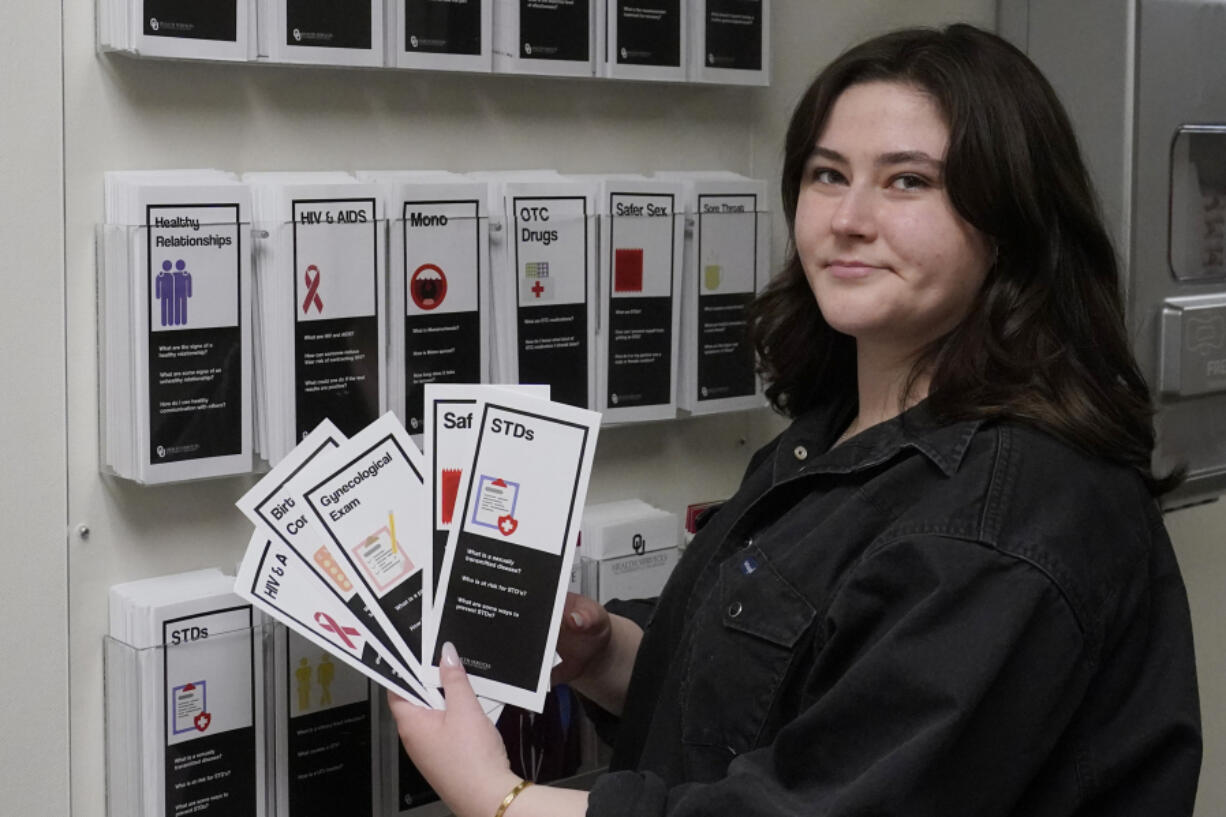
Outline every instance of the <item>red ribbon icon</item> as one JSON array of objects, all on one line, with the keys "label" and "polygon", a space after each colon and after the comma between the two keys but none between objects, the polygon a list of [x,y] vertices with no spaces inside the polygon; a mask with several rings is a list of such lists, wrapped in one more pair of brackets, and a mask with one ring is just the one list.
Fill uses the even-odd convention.
[{"label": "red ribbon icon", "polygon": [[334,633],[342,640],[345,645],[351,649],[356,649],[356,645],[347,636],[360,636],[359,631],[355,628],[338,625],[331,617],[326,614],[321,612],[317,612],[314,617],[317,622],[323,630]]},{"label": "red ribbon icon", "polygon": [[309,264],[304,275],[304,280],[305,284],[308,288],[307,294],[302,306],[304,314],[308,313],[311,305],[313,304],[322,315],[323,304],[322,300],[318,294],[318,290],[321,278],[321,274],[317,266]]}]

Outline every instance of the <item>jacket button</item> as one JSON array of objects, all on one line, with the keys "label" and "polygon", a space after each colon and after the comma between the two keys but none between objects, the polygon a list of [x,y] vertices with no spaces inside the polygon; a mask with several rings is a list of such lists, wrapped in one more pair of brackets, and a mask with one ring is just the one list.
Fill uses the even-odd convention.
[{"label": "jacket button", "polygon": [[737,618],[741,613],[743,609],[743,605],[738,601],[734,601],[729,606],[727,612],[730,618]]},{"label": "jacket button", "polygon": [[807,449],[802,445],[797,445],[793,452],[796,459],[802,461],[806,459],[808,455]]}]

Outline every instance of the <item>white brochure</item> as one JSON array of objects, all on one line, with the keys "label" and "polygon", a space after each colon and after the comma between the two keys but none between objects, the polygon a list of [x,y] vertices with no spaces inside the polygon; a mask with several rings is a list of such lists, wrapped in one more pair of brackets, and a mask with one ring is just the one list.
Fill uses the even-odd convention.
[{"label": "white brochure", "polygon": [[253,452],[251,369],[253,357],[251,250],[249,236],[251,201],[248,190],[227,172],[204,170],[108,172],[105,177],[106,224],[99,236],[99,314],[102,466],[118,476],[149,484],[250,472]]},{"label": "white brochure", "polygon": [[678,182],[638,177],[607,176],[600,181],[599,211],[601,243],[599,274],[599,328],[596,347],[597,373],[596,408],[602,412],[605,423],[668,419],[675,417],[685,238],[685,202],[683,186]]},{"label": "white brochure", "polygon": [[274,62],[376,67],[384,64],[384,15],[383,0],[340,3],[307,3],[282,0],[257,0],[258,55]]},{"label": "white brochure", "polygon": [[322,583],[299,554],[283,542],[266,536],[258,528],[252,538],[240,567],[235,586],[237,593],[311,642],[335,655],[351,667],[410,701],[423,704],[429,694],[402,669],[397,669],[364,622],[349,609],[340,596]]},{"label": "white brochure", "polygon": [[553,401],[590,409],[594,404],[596,369],[594,336],[597,323],[597,269],[595,207],[597,183],[589,179],[571,179],[549,170],[477,173],[472,176],[489,183],[491,218],[497,215],[504,227],[497,240],[491,237],[496,358],[493,382],[512,383],[549,383]]},{"label": "white brochure", "polygon": [[281,817],[343,814],[347,817],[375,817],[382,814],[379,807],[380,707],[384,695],[363,675],[334,660],[333,656],[285,627],[274,630],[274,648],[270,673],[274,678],[271,702],[275,716],[275,777],[276,809],[273,813]]},{"label": "white brochure", "polygon": [[494,0],[387,0],[387,31],[388,65],[393,67],[438,70],[455,70],[487,73],[491,71],[492,53],[492,24]]},{"label": "white brochure", "polygon": [[422,612],[430,609],[429,587],[423,580],[431,571],[432,547],[425,533],[428,508],[421,455],[395,416],[389,412],[358,433],[345,445],[341,455],[310,466],[293,483],[328,537],[344,571],[352,578],[362,600],[388,636],[397,653],[413,675],[420,678],[420,661]]},{"label": "white brochure", "polygon": [[[256,540],[247,554],[258,547],[261,559],[270,546],[263,544],[266,539],[278,540],[298,557],[291,570],[283,565],[279,583],[310,587],[319,598],[333,594],[346,612],[344,624],[333,611],[318,619],[311,610],[301,615],[291,615],[289,602],[281,602],[284,613],[278,614],[274,608],[265,610],[285,622],[287,615],[319,638],[330,641],[338,637],[336,627],[355,629],[374,638],[371,645],[382,662],[371,662],[367,653],[359,647],[351,649],[367,666],[366,672],[377,681],[384,684],[387,663],[404,677],[399,684],[414,690],[418,699],[432,698],[409,673],[382,624],[372,615],[329,540],[302,498],[301,491],[315,472],[303,473],[335,456],[345,437],[326,419],[310,433],[305,440],[235,504],[257,527]],[[257,576],[240,574],[239,592],[267,609],[279,595],[298,601],[300,596],[292,590],[268,592],[278,583],[266,583]],[[311,586],[298,565],[308,568],[316,583]]]},{"label": "white brochure", "polygon": [[688,77],[690,81],[738,85],[770,85],[772,63],[770,0],[690,0],[689,39],[690,62]]},{"label": "white brochure", "polygon": [[[550,390],[548,385],[509,385],[493,387],[468,384],[427,383],[424,387],[425,399],[425,449],[428,462],[427,483],[431,506],[430,525],[433,548],[433,567],[430,587],[437,588],[450,530],[453,526],[455,505],[466,468],[470,465],[476,440],[475,411],[480,401],[494,389],[516,392],[548,401]],[[427,628],[437,624],[435,616],[427,616]]]},{"label": "white brochure", "polygon": [[437,682],[438,644],[454,642],[477,694],[538,712],[543,708],[600,423],[597,413],[514,394],[491,394],[473,408],[478,434],[466,484],[462,485],[456,507],[459,523],[451,529],[438,591],[438,628],[432,643],[425,643],[428,684]]},{"label": "white brochure", "polygon": [[260,356],[256,367],[261,401],[257,406],[259,453],[272,464],[278,462],[325,417],[347,434],[354,434],[380,415],[386,405],[386,282],[383,201],[378,185],[359,183],[347,174],[332,172],[298,173],[263,172],[245,174],[243,180],[251,186],[254,220],[258,226],[256,246],[257,317]]},{"label": "white brochure", "polygon": [[552,0],[543,3],[539,0],[499,0],[493,7],[493,71],[500,73],[537,74],[593,77],[595,71],[596,22],[599,18],[596,0]]},{"label": "white brochure", "polygon": [[389,335],[388,404],[413,436],[423,431],[423,384],[432,382],[477,383],[489,381],[490,333],[492,315],[489,264],[488,186],[462,175],[438,171],[359,171],[358,179],[380,183],[385,194],[385,210],[389,216],[388,285]]},{"label": "white brochure", "polygon": [[688,57],[687,46],[686,4],[678,0],[605,0],[602,4],[605,17],[602,25],[598,25],[598,74],[612,78],[683,82],[686,78]]},{"label": "white brochure", "polygon": [[765,404],[761,382],[756,374],[754,349],[746,334],[749,305],[769,279],[769,211],[766,204],[766,182],[723,171],[658,172],[655,177],[682,182],[690,211],[694,213],[695,227],[686,237],[681,313],[677,403],[679,409],[694,415],[753,409]]},{"label": "white brochure", "polygon": [[250,0],[216,0],[206,3],[191,3],[180,0],[100,0],[96,28],[99,47],[103,50],[118,50],[146,57],[244,61],[252,56],[256,24],[254,3]]}]

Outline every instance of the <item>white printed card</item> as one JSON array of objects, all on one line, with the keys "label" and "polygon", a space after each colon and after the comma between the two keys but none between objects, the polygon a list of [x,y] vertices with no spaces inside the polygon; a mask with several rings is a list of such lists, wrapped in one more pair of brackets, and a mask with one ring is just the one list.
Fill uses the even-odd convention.
[{"label": "white printed card", "polygon": [[548,681],[601,419],[597,413],[515,394],[486,392],[486,400],[473,406],[477,437],[467,474],[463,473],[437,594],[437,630],[425,645],[427,683],[437,683],[438,647],[448,640],[456,646],[476,693],[540,713],[549,686]]}]

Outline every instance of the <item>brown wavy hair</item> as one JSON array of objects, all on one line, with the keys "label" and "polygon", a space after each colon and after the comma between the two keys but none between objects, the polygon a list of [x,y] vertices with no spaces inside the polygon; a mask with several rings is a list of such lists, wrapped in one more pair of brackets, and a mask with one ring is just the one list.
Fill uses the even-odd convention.
[{"label": "brown wavy hair", "polygon": [[1154,438],[1150,392],[1128,345],[1117,260],[1068,117],[1049,83],[1026,56],[1002,38],[961,23],[942,29],[907,29],[880,36],[845,52],[816,77],[797,105],[787,130],[781,187],[790,236],[787,263],[751,306],[749,327],[770,402],[780,413],[795,417],[833,396],[856,395],[855,339],[835,331],[822,319],[795,248],[793,227],[803,171],[835,101],[851,85],[875,81],[901,82],[923,90],[935,101],[951,132],[945,164],[945,187],[956,213],[996,243],[999,253],[969,313],[959,326],[926,348],[912,370],[908,392],[922,373],[930,373],[929,404],[941,419],[1004,418],[1036,426],[1085,451],[1136,468],[1156,495],[1176,487],[1181,475],[1155,478],[1150,467]]}]

